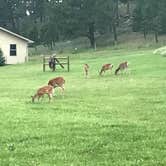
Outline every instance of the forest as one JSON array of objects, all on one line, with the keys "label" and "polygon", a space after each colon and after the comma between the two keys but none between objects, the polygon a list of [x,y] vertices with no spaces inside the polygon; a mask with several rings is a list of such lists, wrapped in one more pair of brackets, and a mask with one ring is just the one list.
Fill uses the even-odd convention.
[{"label": "forest", "polygon": [[6,28],[22,35],[31,39],[35,41],[35,45],[43,44],[51,48],[55,45],[56,42],[67,40],[71,40],[75,38],[82,37],[88,37],[90,47],[95,48],[96,46],[95,40],[97,36],[105,34],[112,34],[113,44],[115,44],[118,42],[119,34],[129,32],[139,32],[144,35],[145,41],[148,34],[153,34],[156,43],[159,39],[158,36],[166,33],[166,0],[97,0],[0,0],[0,26]]}]

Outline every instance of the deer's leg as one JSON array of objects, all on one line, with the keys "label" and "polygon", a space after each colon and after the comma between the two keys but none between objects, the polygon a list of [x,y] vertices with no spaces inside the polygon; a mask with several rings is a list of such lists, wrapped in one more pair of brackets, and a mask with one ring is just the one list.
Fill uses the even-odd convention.
[{"label": "deer's leg", "polygon": [[61,91],[63,98],[64,96],[64,92],[65,90],[63,84],[61,87]]},{"label": "deer's leg", "polygon": [[36,95],[32,96],[32,102],[34,102],[36,97],[39,95],[35,94]]},{"label": "deer's leg", "polygon": [[126,70],[125,72],[127,75],[128,71],[128,67],[126,67],[125,71]]},{"label": "deer's leg", "polygon": [[43,99],[44,96],[43,95],[41,96],[42,95],[38,96],[38,102],[42,96]]},{"label": "deer's leg", "polygon": [[87,78],[87,72],[85,75],[85,78]]},{"label": "deer's leg", "polygon": [[32,103],[34,103],[35,97],[35,95],[30,97],[32,97]]},{"label": "deer's leg", "polygon": [[56,86],[55,86],[52,92],[52,97],[56,97],[55,92],[55,90]]},{"label": "deer's leg", "polygon": [[122,73],[124,76],[125,72],[125,69],[122,69]]},{"label": "deer's leg", "polygon": [[64,92],[64,87],[62,85],[62,92]]},{"label": "deer's leg", "polygon": [[103,69],[101,69],[100,73],[100,77],[102,75],[103,71]]},{"label": "deer's leg", "polygon": [[85,76],[87,79],[88,73],[88,71],[85,71]]},{"label": "deer's leg", "polygon": [[52,96],[50,96],[52,95],[48,93],[49,103],[50,101]]}]

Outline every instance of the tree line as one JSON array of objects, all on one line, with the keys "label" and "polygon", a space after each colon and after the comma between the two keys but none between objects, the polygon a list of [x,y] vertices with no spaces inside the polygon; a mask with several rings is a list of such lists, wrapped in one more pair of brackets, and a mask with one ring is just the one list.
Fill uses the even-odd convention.
[{"label": "tree line", "polygon": [[[131,23],[132,31],[139,32],[143,33],[145,40],[148,34],[153,33],[155,38],[155,41],[158,42],[158,34],[162,34],[166,33],[166,0],[0,0],[0,26],[7,28],[17,33],[19,33],[35,41],[35,44],[43,44],[48,46],[53,47],[57,41],[63,40],[70,39],[82,36],[86,36],[89,40],[90,46],[94,49],[96,44],[95,41],[96,36],[101,34],[112,33],[113,37],[114,43],[118,43],[118,31],[119,27],[123,27],[124,21],[129,20]],[[122,5],[125,12],[121,13],[120,10]]]}]

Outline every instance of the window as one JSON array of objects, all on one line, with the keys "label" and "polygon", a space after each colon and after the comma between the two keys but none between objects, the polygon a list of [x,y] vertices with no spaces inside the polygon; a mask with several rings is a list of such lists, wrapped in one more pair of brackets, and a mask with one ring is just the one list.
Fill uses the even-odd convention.
[{"label": "window", "polygon": [[10,56],[16,56],[16,44],[10,44]]}]

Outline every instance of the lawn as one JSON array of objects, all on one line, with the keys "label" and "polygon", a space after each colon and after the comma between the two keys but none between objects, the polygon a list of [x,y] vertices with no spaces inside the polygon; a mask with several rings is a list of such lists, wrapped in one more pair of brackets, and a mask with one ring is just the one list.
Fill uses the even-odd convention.
[{"label": "lawn", "polygon": [[[0,166],[80,166],[105,166],[109,165],[114,166],[129,166],[133,165],[146,166],[166,165],[166,62],[166,58],[159,55],[154,55],[152,49],[129,50],[125,49],[114,50],[106,47],[95,52],[91,51],[70,55],[71,61],[71,70],[69,73],[59,68],[54,72],[49,71],[43,72],[40,58],[35,58],[26,64],[10,65],[0,68]],[[55,89],[55,96],[49,104],[47,96],[41,101],[32,103],[30,98],[40,86],[47,84],[48,80],[57,76],[63,76],[66,81],[64,98],[61,94],[61,89]],[[126,59],[129,63],[129,67],[128,72],[114,76],[114,71],[120,62],[125,61]],[[107,72],[101,77],[99,75],[100,66],[105,63],[114,63],[113,73]],[[90,73],[87,79],[84,76],[82,68],[84,63],[88,63],[90,67]]]}]

